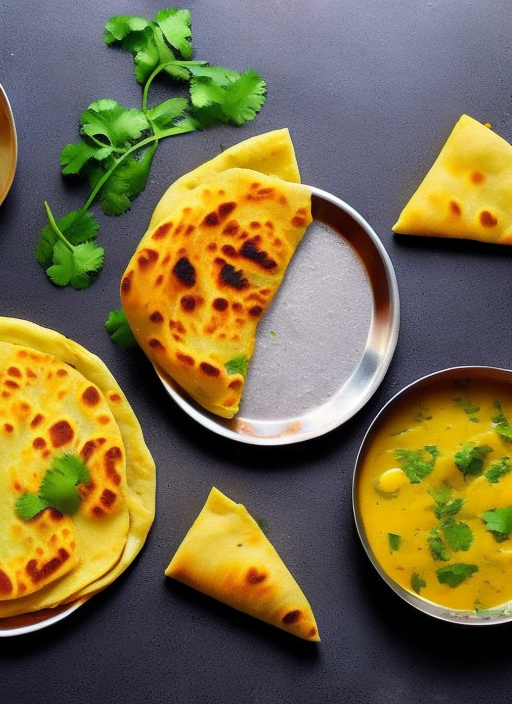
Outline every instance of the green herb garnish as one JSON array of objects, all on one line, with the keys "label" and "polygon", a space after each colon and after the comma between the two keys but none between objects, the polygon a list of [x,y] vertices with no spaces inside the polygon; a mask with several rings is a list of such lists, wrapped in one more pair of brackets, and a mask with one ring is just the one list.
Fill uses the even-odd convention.
[{"label": "green herb garnish", "polygon": [[445,485],[437,489],[433,489],[428,492],[430,496],[434,499],[435,505],[433,510],[436,517],[440,520],[455,516],[460,510],[465,503],[464,499],[459,497],[452,500],[452,492],[451,488]]},{"label": "green herb garnish", "polygon": [[[143,86],[141,108],[127,108],[110,99],[102,99],[93,103],[83,112],[80,122],[80,142],[66,145],[61,152],[62,174],[86,179],[92,191],[83,206],[58,219],[54,217],[49,204],[45,202],[48,223],[42,230],[35,254],[51,281],[57,285],[83,289],[90,285],[103,266],[104,250],[95,242],[100,223],[90,209],[98,199],[105,215],[120,215],[129,210],[133,202],[146,186],[155,152],[161,139],[208,128],[219,123],[241,125],[253,119],[265,103],[266,84],[255,71],[239,73],[201,61],[192,60],[191,25],[190,11],[183,9],[167,9],[158,13],[153,22],[136,16],[121,15],[111,18],[105,27],[104,42],[130,52],[133,56],[136,81]],[[156,78],[170,79],[187,97],[171,97],[154,106],[149,106],[148,93]]]},{"label": "green herb garnish", "polygon": [[392,533],[388,533],[388,543],[390,552],[395,552],[399,550],[401,546],[402,537],[398,534]]},{"label": "green herb garnish", "polygon": [[460,450],[455,453],[454,460],[457,467],[465,477],[470,476],[477,476],[482,473],[485,459],[487,455],[491,452],[493,448],[487,445],[483,445],[479,446],[472,442],[463,444]]},{"label": "green herb garnish", "polygon": [[247,372],[249,361],[245,355],[240,355],[225,363],[225,367],[228,374],[236,374],[238,373],[245,377]]},{"label": "green herb garnish", "polygon": [[41,482],[39,490],[36,494],[27,492],[23,494],[16,500],[15,507],[18,514],[23,520],[30,520],[43,510],[49,507],[53,508],[64,514],[74,514],[78,509],[81,502],[81,495],[78,488],[79,484],[87,484],[90,480],[90,474],[84,461],[77,454],[67,453],[61,456],[54,457],[51,466],[46,472]]},{"label": "green herb garnish", "polygon": [[123,309],[117,309],[109,312],[108,320],[105,323],[105,327],[111,338],[121,349],[126,349],[137,346],[137,342],[130,327]]},{"label": "green herb garnish", "polygon": [[448,543],[453,551],[468,551],[472,544],[474,539],[473,533],[468,525],[461,521],[455,521],[450,518],[442,523],[441,528]]},{"label": "green herb garnish", "polygon": [[502,477],[509,473],[512,468],[510,463],[510,459],[507,455],[501,458],[490,463],[488,470],[484,474],[490,483],[494,484],[499,482]]},{"label": "green herb garnish", "polygon": [[448,561],[450,559],[451,555],[438,529],[436,527],[430,531],[427,541],[431,554],[434,560]]},{"label": "green herb garnish", "polygon": [[411,587],[415,593],[419,594],[422,588],[426,587],[426,582],[423,577],[418,574],[414,572],[411,578]]},{"label": "green herb garnish", "polygon": [[399,449],[395,450],[395,456],[399,463],[401,468],[408,478],[411,483],[418,483],[432,472],[435,465],[436,458],[441,454],[436,446],[426,446],[422,449],[413,450]]},{"label": "green herb garnish", "polygon": [[478,566],[473,564],[461,563],[455,563],[453,564],[444,566],[438,569],[436,573],[438,580],[441,584],[445,584],[451,588],[455,588],[461,584],[473,574],[478,571]]},{"label": "green herb garnish", "polygon": [[497,433],[503,441],[507,443],[512,441],[512,428],[510,425],[508,420],[504,414],[500,403],[497,401],[493,404],[497,411],[497,414],[491,419]]},{"label": "green herb garnish", "polygon": [[481,517],[486,525],[487,530],[491,532],[497,542],[502,542],[509,538],[512,532],[512,506],[501,508],[497,508],[486,511]]}]

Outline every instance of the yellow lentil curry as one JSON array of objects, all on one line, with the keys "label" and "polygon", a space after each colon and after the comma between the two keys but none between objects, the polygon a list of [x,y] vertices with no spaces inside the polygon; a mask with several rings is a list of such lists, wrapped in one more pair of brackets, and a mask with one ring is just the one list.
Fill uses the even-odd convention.
[{"label": "yellow lentil curry", "polygon": [[457,610],[476,611],[494,608],[512,599],[512,387],[495,381],[441,379],[402,396],[393,407],[393,412],[385,416],[361,455],[355,492],[356,504],[369,546],[384,572],[404,589],[438,605]]}]

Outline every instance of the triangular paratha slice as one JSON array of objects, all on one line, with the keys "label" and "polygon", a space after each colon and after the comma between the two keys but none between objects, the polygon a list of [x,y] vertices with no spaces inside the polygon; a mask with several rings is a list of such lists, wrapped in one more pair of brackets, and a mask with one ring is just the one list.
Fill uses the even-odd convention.
[{"label": "triangular paratha slice", "polygon": [[413,235],[480,240],[487,243],[512,244],[512,146],[488,127],[467,115],[462,115],[458,121],[428,173],[401,213],[392,230],[396,233]]},{"label": "triangular paratha slice", "polygon": [[286,566],[255,520],[250,515],[244,506],[235,502],[213,487],[203,508],[165,571],[166,575],[186,584],[236,609],[306,640],[320,641],[316,623],[310,604]]},{"label": "triangular paratha slice", "polygon": [[[138,343],[159,372],[175,381],[199,404],[209,412],[229,419],[238,412],[248,365],[253,353],[257,327],[282,282],[287,267],[311,221],[311,190],[306,186],[280,177],[299,178],[289,133],[277,131],[277,137],[250,141],[251,145],[234,147],[175,184],[157,207],[159,215],[151,221],[158,223],[143,236],[122,277],[120,289],[121,303],[128,322]],[[267,149],[266,157],[255,149],[255,143]],[[256,168],[247,168],[252,159]]]}]

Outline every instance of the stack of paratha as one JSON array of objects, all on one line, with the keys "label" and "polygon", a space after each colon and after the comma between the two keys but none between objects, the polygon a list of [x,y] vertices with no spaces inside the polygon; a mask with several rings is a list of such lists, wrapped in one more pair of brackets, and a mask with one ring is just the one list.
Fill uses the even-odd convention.
[{"label": "stack of paratha", "polygon": [[[56,332],[23,320],[1,317],[0,322],[0,492],[0,619],[57,607],[79,601],[110,584],[134,559],[143,545],[154,517],[155,501],[155,467],[135,415],[123,393],[102,361],[79,345]],[[88,469],[89,480],[80,487],[80,503],[77,511],[68,516],[50,505],[28,520],[20,515],[16,505],[21,495],[36,496],[54,458],[67,455],[80,457]]]},{"label": "stack of paratha", "polygon": [[287,267],[311,220],[311,190],[299,182],[299,171],[288,129],[282,129],[252,138],[233,147],[179,179],[167,190],[155,210],[149,226],[127,267],[121,280],[121,301],[128,322],[139,344],[158,370],[175,381],[206,410],[228,419],[238,412],[248,365],[254,349],[256,328],[282,281]]}]

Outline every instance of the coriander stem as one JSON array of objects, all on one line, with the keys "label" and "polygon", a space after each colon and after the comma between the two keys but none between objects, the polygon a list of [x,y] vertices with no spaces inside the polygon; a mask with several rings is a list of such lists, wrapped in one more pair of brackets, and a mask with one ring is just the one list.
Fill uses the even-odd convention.
[{"label": "coriander stem", "polygon": [[203,66],[207,65],[207,61],[179,60],[173,60],[158,65],[152,72],[146,81],[144,86],[142,100],[142,109],[145,113],[147,110],[147,101],[149,89],[156,76],[163,70],[172,65],[175,66],[185,67],[190,66]]},{"label": "coriander stem", "polygon": [[53,215],[53,214],[47,201],[44,201],[44,205],[49,223],[53,231],[70,252],[74,252],[74,246],[72,245],[61,231],[58,226]]},{"label": "coriander stem", "polygon": [[195,131],[195,128],[191,125],[181,128],[177,125],[169,129],[162,131],[158,135],[153,134],[135,144],[116,160],[112,166],[105,172],[101,178],[96,184],[89,197],[81,210],[85,212],[90,208],[94,200],[103,186],[115,170],[123,161],[127,157],[154,142],[158,142],[160,139],[179,134],[183,134],[188,132]]}]

